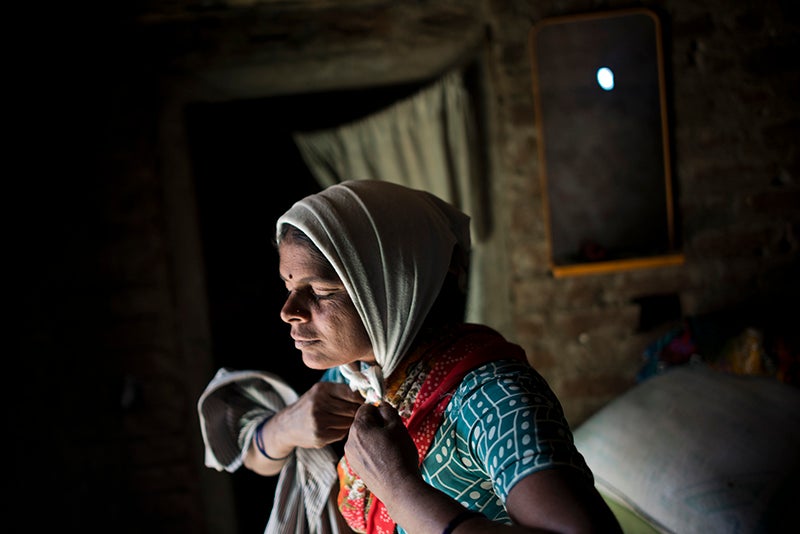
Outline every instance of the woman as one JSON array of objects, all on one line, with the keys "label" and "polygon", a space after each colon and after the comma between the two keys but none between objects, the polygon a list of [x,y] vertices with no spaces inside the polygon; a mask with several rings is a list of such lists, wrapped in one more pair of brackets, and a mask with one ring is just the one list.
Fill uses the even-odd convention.
[{"label": "woman", "polygon": [[323,380],[286,407],[259,419],[244,444],[243,465],[262,475],[278,474],[296,451],[320,449],[346,441],[337,469],[339,484],[334,490],[340,513],[355,532],[485,532],[489,531],[618,532],[620,527],[594,488],[591,473],[574,445],[558,401],[542,377],[529,366],[522,350],[487,327],[462,323],[469,244],[469,218],[433,195],[384,182],[352,181],[327,188],[296,203],[276,224],[281,276],[289,293],[280,313],[307,367],[326,370]]}]

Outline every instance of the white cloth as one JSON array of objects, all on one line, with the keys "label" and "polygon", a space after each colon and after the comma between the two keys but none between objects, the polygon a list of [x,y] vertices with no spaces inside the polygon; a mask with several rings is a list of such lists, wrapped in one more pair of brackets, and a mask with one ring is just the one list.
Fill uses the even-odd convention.
[{"label": "white cloth", "polygon": [[[388,377],[406,354],[438,294],[450,266],[453,250],[457,246],[467,255],[470,249],[469,217],[432,194],[387,182],[370,180],[354,180],[331,186],[294,204],[277,222],[277,238],[279,242],[282,226],[288,223],[303,231],[327,258],[344,284],[367,331],[382,376]],[[353,369],[342,365],[341,370],[353,389],[380,386],[381,390],[368,393],[374,398],[383,397],[382,382],[377,371],[362,373],[363,380],[356,379]]]},{"label": "white cloth", "polygon": [[[205,465],[220,471],[234,472],[241,466],[258,424],[266,418],[297,400],[298,396],[291,387],[278,377],[264,371],[234,371],[223,368],[219,370],[204,391],[198,402],[199,419],[205,447]],[[330,492],[338,478],[336,467],[337,459],[330,446],[322,449],[309,449],[297,448],[281,470],[276,489],[274,502],[264,534],[336,534],[345,531],[335,498]]]}]

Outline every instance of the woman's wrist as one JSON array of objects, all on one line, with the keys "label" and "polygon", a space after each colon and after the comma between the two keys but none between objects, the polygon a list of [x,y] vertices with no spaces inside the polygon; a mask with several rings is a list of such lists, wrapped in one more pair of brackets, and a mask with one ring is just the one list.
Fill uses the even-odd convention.
[{"label": "woman's wrist", "polygon": [[452,534],[456,528],[465,522],[471,519],[479,517],[483,517],[481,513],[469,509],[465,509],[458,513],[445,527],[442,532],[442,534]]},{"label": "woman's wrist", "polygon": [[273,431],[275,427],[279,422],[279,412],[265,418],[262,422],[258,424],[255,430],[252,441],[252,447],[254,451],[260,458],[275,462],[282,462],[289,458],[294,450],[294,446],[288,446],[282,445],[277,437],[284,434],[281,430]]},{"label": "woman's wrist", "polygon": [[410,502],[429,491],[438,491],[434,489],[423,480],[419,472],[409,472],[407,473],[395,471],[391,477],[385,477],[382,481],[387,487],[382,487],[373,488],[373,485],[367,484],[373,494],[378,498],[389,508],[389,502],[394,501],[401,503],[405,503]]},{"label": "woman's wrist", "polygon": [[[424,481],[420,475],[410,475],[392,478],[391,487],[386,490],[384,496],[375,494],[386,506],[390,516],[408,531],[445,532],[448,526],[453,531],[457,525],[452,522],[465,510],[459,503]],[[459,524],[468,518],[458,520]]]}]

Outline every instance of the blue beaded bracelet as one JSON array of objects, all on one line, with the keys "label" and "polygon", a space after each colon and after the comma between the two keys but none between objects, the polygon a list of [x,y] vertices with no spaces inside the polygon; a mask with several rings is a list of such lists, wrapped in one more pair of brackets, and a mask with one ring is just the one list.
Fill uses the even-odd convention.
[{"label": "blue beaded bracelet", "polygon": [[273,416],[268,416],[256,427],[255,434],[254,438],[256,446],[259,451],[263,456],[272,461],[282,461],[288,458],[291,454],[284,457],[279,458],[275,458],[271,456],[266,452],[261,431],[263,427]]},{"label": "blue beaded bracelet", "polygon": [[443,530],[442,534],[451,534],[455,529],[458,526],[462,523],[472,518],[477,517],[483,515],[478,512],[471,510],[464,510],[449,522],[447,526]]}]

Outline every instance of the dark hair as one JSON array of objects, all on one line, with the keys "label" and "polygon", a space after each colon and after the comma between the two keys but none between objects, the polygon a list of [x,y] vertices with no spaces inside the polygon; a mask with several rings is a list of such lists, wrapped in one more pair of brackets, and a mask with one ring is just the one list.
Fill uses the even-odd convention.
[{"label": "dark hair", "polygon": [[299,245],[305,247],[311,255],[313,260],[320,267],[326,278],[333,280],[338,280],[339,278],[333,266],[325,256],[309,237],[304,232],[292,225],[284,223],[281,228],[279,238],[279,242],[275,243],[276,247],[281,243],[287,243]]}]

